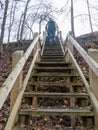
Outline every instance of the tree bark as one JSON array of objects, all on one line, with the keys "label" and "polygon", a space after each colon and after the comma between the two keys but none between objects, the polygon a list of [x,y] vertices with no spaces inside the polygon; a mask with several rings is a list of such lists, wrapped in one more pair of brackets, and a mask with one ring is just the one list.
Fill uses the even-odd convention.
[{"label": "tree bark", "polygon": [[71,0],[71,30],[74,37],[75,37],[74,24],[74,18],[73,5],[73,0]]},{"label": "tree bark", "polygon": [[93,33],[93,29],[92,24],[91,16],[89,4],[89,0],[87,0],[87,4],[89,17],[89,21],[92,34]]},{"label": "tree bark", "polygon": [[16,1],[14,6],[14,2],[13,0],[10,12],[10,18],[8,30],[8,43],[7,41],[8,45],[10,41],[10,36],[12,28],[14,22],[15,14],[17,3]]},{"label": "tree bark", "polygon": [[7,12],[8,8],[9,0],[6,0],[5,2],[5,6],[3,19],[1,27],[1,31],[0,40],[1,48],[1,52],[3,52],[3,44],[4,34],[6,21],[7,16]]},{"label": "tree bark", "polygon": [[22,13],[19,21],[19,22],[17,34],[17,43],[19,41],[19,37],[21,24],[22,19],[23,15]]},{"label": "tree bark", "polygon": [[26,17],[28,5],[30,1],[31,0],[27,0],[26,6],[24,12],[23,20],[21,28],[20,37],[20,43],[22,40],[23,36],[24,28]]}]

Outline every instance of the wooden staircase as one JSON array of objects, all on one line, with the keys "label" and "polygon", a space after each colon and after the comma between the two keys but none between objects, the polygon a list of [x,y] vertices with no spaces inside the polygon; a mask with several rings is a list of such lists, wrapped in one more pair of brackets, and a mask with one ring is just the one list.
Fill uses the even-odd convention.
[{"label": "wooden staircase", "polygon": [[[35,66],[33,70],[31,78],[23,97],[21,108],[19,111],[19,122],[21,122],[27,125],[28,125],[29,120],[32,120],[31,125],[36,127],[37,130],[37,127],[41,126],[41,125],[40,121],[43,117],[45,121],[49,126],[45,127],[51,127],[51,129],[54,130],[53,128],[53,124],[50,126],[48,120],[48,118],[55,119],[52,116],[56,118],[59,117],[60,121],[59,120],[59,125],[61,122],[62,129],[65,129],[62,127],[73,127],[77,125],[77,120],[80,119],[82,123],[79,124],[82,125],[86,127],[90,130],[94,125],[94,113],[88,105],[89,105],[89,99],[88,95],[85,91],[83,83],[78,81],[80,78],[78,73],[77,73],[75,68],[72,64],[71,62],[66,61],[61,46],[59,42],[57,42],[57,43],[51,46],[50,45],[46,43],[44,49],[43,53],[40,60],[35,63]],[[69,120],[69,123],[67,123],[64,120],[67,116]],[[20,130],[19,127],[17,128]]]}]

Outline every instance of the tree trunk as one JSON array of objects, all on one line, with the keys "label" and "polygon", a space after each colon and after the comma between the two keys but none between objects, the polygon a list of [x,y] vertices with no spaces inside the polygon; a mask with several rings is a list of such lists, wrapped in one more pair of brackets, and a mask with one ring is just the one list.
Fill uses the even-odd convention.
[{"label": "tree trunk", "polygon": [[39,26],[39,34],[41,34],[41,23],[42,21],[40,19]]},{"label": "tree trunk", "polygon": [[75,37],[74,26],[74,19],[73,6],[73,0],[71,0],[71,30],[74,37]]},{"label": "tree trunk", "polygon": [[87,0],[87,4],[89,17],[89,21],[92,34],[93,33],[93,29],[92,24],[91,16],[89,4],[89,0]]},{"label": "tree trunk", "polygon": [[10,12],[10,20],[8,30],[8,43],[7,41],[8,45],[10,41],[10,36],[12,28],[14,22],[15,14],[17,3],[16,1],[14,6],[14,2],[13,0]]},{"label": "tree trunk", "polygon": [[22,19],[23,15],[23,13],[20,18],[19,23],[17,35],[17,43],[19,41],[19,37],[21,24]]},{"label": "tree trunk", "polygon": [[3,52],[3,44],[4,34],[6,21],[7,16],[7,12],[8,8],[9,0],[6,0],[5,2],[5,6],[3,19],[1,27],[1,31],[0,40],[1,48],[1,52]]},{"label": "tree trunk", "polygon": [[20,37],[20,43],[22,40],[23,36],[24,28],[26,17],[28,5],[30,1],[31,0],[27,0],[26,6],[24,12],[23,20],[21,28]]}]

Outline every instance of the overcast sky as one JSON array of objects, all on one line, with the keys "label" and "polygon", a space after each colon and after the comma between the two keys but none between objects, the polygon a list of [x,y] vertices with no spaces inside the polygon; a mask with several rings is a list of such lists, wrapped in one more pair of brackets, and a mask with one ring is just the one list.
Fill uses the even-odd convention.
[{"label": "overcast sky", "polygon": [[[74,12],[75,20],[74,18],[75,24],[75,32],[76,36],[91,32],[89,24],[89,20],[87,15],[88,13],[86,0],[73,0],[74,4]],[[68,32],[69,30],[70,32],[70,13],[68,17],[65,17],[67,16],[63,13],[62,15],[58,16],[57,15],[55,19],[59,26],[59,27],[63,34],[63,37],[65,37]],[[53,5],[59,8],[60,8],[65,5],[66,1],[67,0],[48,0],[50,1],[54,4]],[[91,13],[93,17],[93,21],[92,19],[93,24],[95,24],[94,18],[97,19],[98,19],[98,15],[95,14],[98,14],[97,10],[96,12],[92,7],[91,9]],[[89,0],[90,2],[90,6],[93,5],[95,6],[98,5],[98,1],[96,0]],[[98,27],[96,27],[93,25],[94,32],[95,31],[97,31],[98,29]],[[85,14],[82,17],[77,15],[81,15],[79,14]],[[69,0],[69,9],[70,7],[70,1],[72,0]],[[65,7],[66,9],[66,6]]]},{"label": "overcast sky", "polygon": [[[89,22],[89,20],[87,15],[88,13],[86,0],[73,0],[74,4],[74,15],[75,19],[74,17],[75,25],[75,32],[76,36],[77,36],[87,33],[91,32]],[[66,11],[64,12],[60,15],[56,15],[54,19],[58,25],[60,30],[61,30],[63,35],[64,39],[66,38],[66,34],[68,34],[68,33],[71,29],[70,24],[71,26],[70,21],[70,12],[68,16],[66,16]],[[70,9],[70,1],[72,0],[47,0],[47,3],[50,1],[54,6],[60,9],[62,7],[66,4],[66,1],[68,1],[68,6],[65,6],[65,11],[67,8]],[[98,31],[98,9],[96,10],[93,8],[90,9],[91,11],[93,26],[94,31]],[[95,6],[98,8],[97,6],[98,4],[98,0],[89,0],[90,2],[90,7]],[[33,26],[33,29],[36,33],[38,30],[38,24]],[[34,4],[35,1],[38,2],[36,1],[40,2],[38,1],[40,0],[31,0],[31,4],[35,5]],[[20,5],[20,7],[18,11],[18,12],[23,9],[24,10],[23,6]],[[19,13],[16,13],[17,17],[19,17]],[[44,31],[45,25],[44,23],[43,29]],[[78,15],[83,14],[85,15],[80,16]],[[2,0],[3,4],[5,0]],[[28,1],[26,0],[20,0],[23,1]],[[44,3],[46,0],[43,0]],[[96,24],[97,26],[94,25]]]},{"label": "overcast sky", "polygon": [[[88,0],[73,0],[74,4],[74,12],[75,20],[74,18],[75,26],[75,31],[76,35],[81,35],[87,33],[89,33],[91,30],[90,29],[88,15],[86,18],[85,15],[82,16],[82,18],[80,17],[75,17],[80,14],[88,14],[87,5],[86,1]],[[64,14],[60,17],[58,17],[57,23],[58,21],[61,31],[62,29],[63,35],[67,33],[68,33],[68,32],[70,29],[70,18],[68,21],[68,17],[67,19],[66,16]],[[94,21],[94,17],[96,19],[98,19],[98,9],[96,12],[92,7],[91,10],[91,14],[93,18],[92,20],[93,24],[93,27],[94,31],[98,31],[98,27],[95,27],[94,25],[96,21]],[[51,0],[55,6],[60,7],[62,7],[64,4],[65,6],[66,0]],[[94,6],[98,5],[98,0],[89,0],[90,4],[90,8],[92,4]],[[70,3],[70,1],[72,0],[69,0],[69,5]],[[68,16],[70,17],[70,15]]]}]

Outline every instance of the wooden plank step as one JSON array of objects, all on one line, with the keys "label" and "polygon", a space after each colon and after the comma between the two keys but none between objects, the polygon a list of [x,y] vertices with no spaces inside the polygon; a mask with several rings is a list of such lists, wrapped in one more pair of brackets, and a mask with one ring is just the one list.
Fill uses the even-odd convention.
[{"label": "wooden plank step", "polygon": [[[44,52],[61,52],[63,51],[61,49],[57,49],[51,48],[53,49],[44,49]],[[58,53],[58,54],[59,54],[60,53]]]},{"label": "wooden plank step", "polygon": [[50,53],[48,54],[44,54],[41,56],[63,56],[63,54],[54,54]]},{"label": "wooden plank step", "polygon": [[40,97],[44,97],[48,98],[46,97],[50,98],[48,97],[53,98],[74,98],[72,97],[77,98],[87,98],[88,96],[88,94],[84,93],[51,93],[45,92],[47,93],[42,93],[36,92],[36,93],[32,91],[33,92],[26,92],[24,93],[24,97],[34,97],[35,96]]},{"label": "wooden plank step", "polygon": [[[43,86],[68,86],[69,84],[65,82],[60,83],[58,82],[33,82],[32,84],[32,82],[27,85],[36,85],[40,86],[38,85]],[[70,83],[70,85],[78,87],[79,86],[83,86],[83,83]]]},{"label": "wooden plank step", "polygon": [[57,67],[65,67],[68,66],[66,67],[71,66],[72,63],[70,62],[64,62],[66,61],[59,62],[51,61],[53,62],[41,61],[40,62],[36,62],[35,65],[41,66],[45,66],[43,67],[47,66],[50,67],[48,66]]},{"label": "wooden plank step", "polygon": [[45,44],[45,48],[61,48],[61,45],[59,44],[57,44],[52,46],[46,45]]},{"label": "wooden plank step", "polygon": [[64,73],[59,73],[61,72],[55,73],[49,73],[45,72],[47,73],[32,73],[32,77],[77,77],[78,75],[74,74],[70,74],[66,73],[68,74]]},{"label": "wooden plank step", "polygon": [[49,53],[54,54],[63,54],[62,51],[44,51],[43,55],[44,54],[51,54]]},{"label": "wooden plank step", "polygon": [[50,48],[48,49],[52,48],[50,49],[55,48],[53,49],[57,48],[61,48],[61,45],[59,45],[47,46],[45,44],[45,48]]},{"label": "wooden plank step", "polygon": [[65,61],[59,63],[55,61],[51,62],[52,63],[48,62],[44,62],[40,61],[35,63],[36,64],[44,65],[42,64],[46,65],[44,64],[48,65],[46,64],[54,65],[58,65],[56,64],[61,65],[67,66],[65,65],[71,65],[73,63],[69,62],[65,62]]},{"label": "wooden plank step", "polygon": [[65,61],[65,59],[41,59],[41,61],[54,62],[52,61],[60,62]]},{"label": "wooden plank step", "polygon": [[82,116],[87,117],[85,116],[89,117],[93,117],[94,116],[94,112],[93,112],[86,108],[82,108],[78,109],[80,108],[76,109],[78,108],[68,109],[55,109],[51,108],[53,109],[50,109],[46,108],[48,109],[42,108],[38,108],[36,109],[22,109],[19,111],[19,115],[29,115],[33,114],[42,115],[61,115],[72,116],[73,115],[78,116]]},{"label": "wooden plank step", "polygon": [[44,50],[44,54],[52,53],[53,55],[55,53],[60,54],[58,53],[63,54],[62,50],[56,51],[52,50],[54,51],[48,50]]},{"label": "wooden plank step", "polygon": [[62,46],[52,46],[46,47],[45,45],[44,49],[54,50],[52,49],[56,50],[54,49],[62,50],[61,47]]},{"label": "wooden plank step", "polygon": [[52,55],[50,56],[42,56],[41,59],[45,59],[50,58],[48,59],[53,58],[58,58],[56,59],[63,58],[63,59],[66,58],[62,55],[63,56],[55,55],[56,56]]},{"label": "wooden plank step", "polygon": [[63,55],[63,52],[50,52],[46,51],[48,52],[43,52],[43,55],[59,55],[57,54],[62,55]]},{"label": "wooden plank step", "polygon": [[35,70],[42,70],[40,71],[47,70],[74,70],[76,68],[72,67],[34,67]]}]

